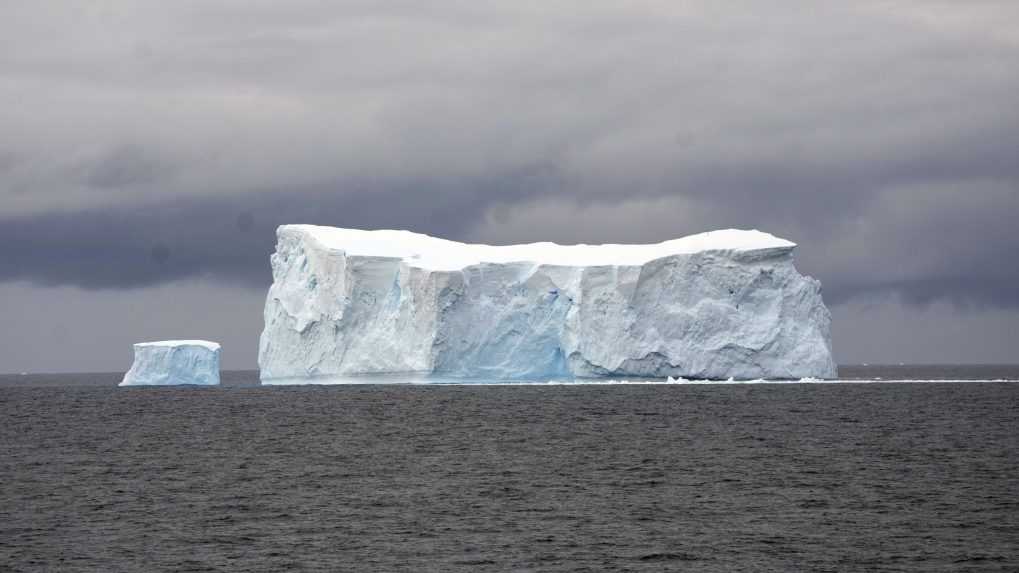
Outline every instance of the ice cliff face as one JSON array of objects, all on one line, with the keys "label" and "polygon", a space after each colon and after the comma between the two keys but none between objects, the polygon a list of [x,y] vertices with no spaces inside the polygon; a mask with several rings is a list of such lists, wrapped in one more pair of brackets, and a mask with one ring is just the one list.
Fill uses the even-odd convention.
[{"label": "ice cliff face", "polygon": [[119,386],[152,385],[180,385],[184,384],[203,385],[219,385],[220,345],[214,342],[199,340],[177,340],[140,343],[134,344],[134,362]]},{"label": "ice cliff face", "polygon": [[365,231],[301,225],[280,226],[276,253],[271,257],[274,281],[267,296],[259,356],[262,382],[335,381],[362,374],[425,373],[441,376],[504,379],[623,376],[728,379],[836,377],[830,341],[830,314],[822,302],[820,283],[795,271],[792,256],[794,244],[757,231],[717,231],[652,245],[563,246],[547,243],[499,247],[463,244],[404,231]]}]

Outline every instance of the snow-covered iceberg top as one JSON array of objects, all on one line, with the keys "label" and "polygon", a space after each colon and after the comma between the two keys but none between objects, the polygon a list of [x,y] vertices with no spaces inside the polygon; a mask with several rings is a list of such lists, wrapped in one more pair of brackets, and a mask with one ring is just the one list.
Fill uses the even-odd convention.
[{"label": "snow-covered iceberg top", "polygon": [[794,243],[757,230],[717,230],[652,244],[563,245],[547,242],[501,246],[462,243],[403,230],[361,230],[309,225],[287,225],[280,228],[279,232],[298,232],[315,241],[324,248],[343,251],[347,256],[399,258],[408,266],[436,271],[460,270],[469,266],[485,263],[499,264],[525,262],[547,265],[583,267],[590,266],[639,266],[653,260],[669,256],[709,251],[750,251],[770,249],[790,250],[795,247]]},{"label": "snow-covered iceberg top", "polygon": [[542,243],[508,246],[470,245],[403,231],[370,231],[287,224],[278,228],[276,252],[271,257],[274,281],[267,295],[259,355],[263,383],[342,381],[373,375],[407,374],[504,380],[609,377],[668,377],[695,379],[772,379],[835,378],[836,372],[830,341],[830,315],[822,300],[819,282],[799,274],[793,266],[793,243],[759,231],[724,230],[648,245],[561,245]]},{"label": "snow-covered iceberg top", "polygon": [[134,344],[134,362],[119,386],[154,385],[216,385],[220,383],[219,370],[221,346],[217,343],[203,340],[169,340],[138,343]]},{"label": "snow-covered iceberg top", "polygon": [[211,351],[217,351],[221,349],[221,345],[219,343],[203,340],[166,340],[164,341],[156,341],[137,343],[133,345],[135,348],[142,347],[172,347],[199,346],[207,349]]}]

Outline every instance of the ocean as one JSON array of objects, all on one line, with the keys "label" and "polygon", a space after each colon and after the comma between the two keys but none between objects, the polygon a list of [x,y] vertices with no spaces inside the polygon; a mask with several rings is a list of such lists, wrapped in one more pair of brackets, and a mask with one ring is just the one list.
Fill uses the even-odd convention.
[{"label": "ocean", "polygon": [[835,383],[678,384],[380,385],[259,387],[256,372],[224,372],[222,387],[116,388],[122,374],[0,375],[0,571],[1019,571],[1019,366],[844,366]]}]

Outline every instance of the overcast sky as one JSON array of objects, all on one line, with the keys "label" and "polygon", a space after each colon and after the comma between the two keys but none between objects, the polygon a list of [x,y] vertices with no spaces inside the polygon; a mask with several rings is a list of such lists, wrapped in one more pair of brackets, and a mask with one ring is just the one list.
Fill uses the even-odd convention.
[{"label": "overcast sky", "polygon": [[800,2],[579,1],[575,2],[212,0],[53,3],[15,0],[0,4],[0,372],[126,370],[134,341],[164,338],[206,338],[222,341],[224,368],[254,368],[275,227],[283,223],[313,223],[366,228],[405,228],[470,242],[652,242],[717,228],[757,228],[798,242],[797,267],[822,281],[834,318],[834,349],[839,362],[1019,362],[1019,4],[1015,0]]}]

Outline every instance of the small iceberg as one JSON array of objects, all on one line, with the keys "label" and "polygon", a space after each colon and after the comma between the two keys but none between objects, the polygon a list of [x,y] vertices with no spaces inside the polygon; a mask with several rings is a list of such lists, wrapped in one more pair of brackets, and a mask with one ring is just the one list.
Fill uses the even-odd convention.
[{"label": "small iceberg", "polygon": [[220,344],[203,340],[169,340],[138,343],[134,344],[134,362],[119,386],[171,385],[219,385]]}]

